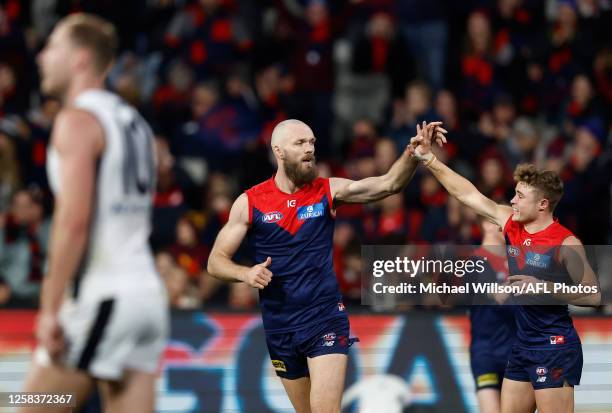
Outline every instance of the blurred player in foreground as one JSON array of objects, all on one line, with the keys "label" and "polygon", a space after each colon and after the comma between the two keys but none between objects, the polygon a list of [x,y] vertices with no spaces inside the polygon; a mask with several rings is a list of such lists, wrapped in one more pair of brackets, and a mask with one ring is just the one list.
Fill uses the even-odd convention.
[{"label": "blurred player in foreground", "polygon": [[[516,335],[516,324],[514,312],[514,306],[495,305],[495,297],[484,297],[491,305],[480,303],[471,306],[469,311],[471,328],[470,357],[471,368],[475,383],[480,413],[497,413],[501,412],[500,392],[505,370]],[[508,276],[508,266],[504,248],[505,242],[500,227],[482,218],[481,225],[483,236],[481,247],[474,252],[477,257],[486,259],[485,270],[484,274],[478,274],[476,282],[505,282]]]},{"label": "blurred player in foreground", "polygon": [[[167,338],[167,302],[164,288],[155,270],[148,244],[153,192],[155,187],[153,137],[150,128],[137,112],[117,96],[103,89],[104,79],[112,63],[117,43],[116,29],[109,23],[92,15],[74,14],[59,22],[38,58],[42,79],[42,92],[61,99],[63,107],[54,124],[47,165],[50,181],[56,197],[52,226],[48,270],[43,282],[36,334],[38,343],[24,391],[74,394],[78,405],[82,404],[97,383],[106,412],[152,412],[154,408],[154,384],[159,360]],[[42,406],[25,411],[60,411],[59,407]]]},{"label": "blurred player in foreground", "polygon": [[[315,160],[315,137],[310,127],[298,120],[287,120],[278,124],[273,131],[271,144],[278,166],[276,174],[268,180],[251,188],[237,198],[232,207],[228,222],[218,235],[208,262],[208,270],[211,275],[226,281],[244,282],[260,291],[260,300],[267,344],[275,371],[280,377],[291,402],[298,413],[339,413],[344,385],[348,349],[351,343],[348,319],[333,269],[332,254],[335,209],[345,203],[364,203],[376,201],[401,191],[411,179],[418,164],[409,147],[391,167],[385,175],[354,181],[342,178],[318,178]],[[248,232],[252,238],[257,265],[250,268],[233,263],[232,258]],[[440,132],[438,144],[445,142]]]},{"label": "blurred player in foreground", "polygon": [[[415,154],[452,196],[481,215],[502,228],[506,243],[510,275],[509,280],[516,286],[556,282],[593,287],[597,292],[558,293],[549,295],[548,302],[555,300],[561,303],[592,306],[599,305],[601,298],[596,277],[587,260],[583,245],[573,234],[554,219],[553,212],[563,193],[563,183],[556,173],[549,171],[539,171],[532,165],[519,165],[513,174],[516,184],[515,193],[510,206],[498,204],[481,194],[473,184],[444,165],[431,151],[431,142],[435,134],[435,128],[426,128],[424,133],[411,140],[412,145],[416,145]],[[532,413],[536,408],[541,412],[572,412],[574,404],[574,386],[579,384],[582,370],[582,347],[568,310],[567,304],[559,305],[521,305],[516,308],[517,337],[508,362],[502,387],[501,408],[503,413]]]}]

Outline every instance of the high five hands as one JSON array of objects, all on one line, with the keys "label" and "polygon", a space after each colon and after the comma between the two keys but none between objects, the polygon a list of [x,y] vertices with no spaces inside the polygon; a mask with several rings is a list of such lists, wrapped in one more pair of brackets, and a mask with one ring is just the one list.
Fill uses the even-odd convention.
[{"label": "high five hands", "polygon": [[423,120],[422,125],[417,124],[416,129],[416,135],[411,140],[407,148],[408,152],[422,162],[426,162],[432,159],[433,155],[431,152],[432,143],[434,139],[440,148],[447,142],[446,136],[447,130],[441,127],[442,122],[438,121],[427,123]]}]

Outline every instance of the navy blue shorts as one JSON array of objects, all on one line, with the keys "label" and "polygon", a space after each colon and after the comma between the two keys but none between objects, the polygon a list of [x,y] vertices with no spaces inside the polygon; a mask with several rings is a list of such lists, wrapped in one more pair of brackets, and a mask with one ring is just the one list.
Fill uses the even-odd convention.
[{"label": "navy blue shorts", "polygon": [[349,348],[356,339],[349,338],[350,329],[348,317],[337,317],[318,324],[292,332],[266,334],[266,341],[273,366],[278,376],[288,379],[296,379],[309,376],[307,359],[327,354],[347,354]]},{"label": "navy blue shorts", "polygon": [[477,391],[486,388],[490,388],[501,389],[501,387],[510,351],[510,347],[505,356],[501,356],[483,351],[470,351],[470,358],[471,368]]},{"label": "navy blue shorts", "polygon": [[512,380],[530,382],[535,390],[547,388],[552,388],[563,387],[565,383],[573,387],[580,384],[583,362],[583,357],[582,348],[580,343],[575,343],[552,349],[535,349],[531,350],[523,347],[514,346],[505,372],[505,377]]}]

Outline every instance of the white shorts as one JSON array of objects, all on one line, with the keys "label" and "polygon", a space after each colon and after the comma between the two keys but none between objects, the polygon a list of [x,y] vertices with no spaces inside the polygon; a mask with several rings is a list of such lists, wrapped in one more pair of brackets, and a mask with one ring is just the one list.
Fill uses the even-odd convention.
[{"label": "white shorts", "polygon": [[[169,318],[167,300],[164,294],[113,296],[93,302],[83,302],[73,301],[65,302],[60,312],[60,319],[67,345],[64,361],[66,365],[83,371],[95,378],[107,380],[120,380],[125,370],[130,369],[154,374],[159,366],[160,357],[167,343]],[[38,361],[44,363],[45,356],[39,348],[36,356]]]}]

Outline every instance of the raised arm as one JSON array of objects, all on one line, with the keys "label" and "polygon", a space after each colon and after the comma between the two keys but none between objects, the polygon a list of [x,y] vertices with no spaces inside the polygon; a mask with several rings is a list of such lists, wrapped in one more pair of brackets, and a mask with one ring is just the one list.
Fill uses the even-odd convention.
[{"label": "raised arm", "polygon": [[[330,178],[330,188],[333,200],[334,207],[348,203],[367,203],[377,201],[393,194],[398,193],[404,189],[413,176],[418,164],[418,160],[413,155],[414,148],[409,144],[398,160],[394,163],[386,174],[380,176],[364,178],[358,181],[342,178]],[[437,138],[440,145],[446,140],[442,132],[446,132],[440,127]],[[442,122],[433,122],[431,125],[440,126]]]},{"label": "raised arm", "polygon": [[418,133],[416,137],[412,139],[411,143],[416,146],[415,155],[430,171],[445,188],[451,196],[455,197],[463,204],[474,210],[478,214],[483,216],[503,228],[512,213],[512,208],[508,206],[498,204],[485,196],[468,180],[455,172],[439,160],[431,151],[431,140],[435,133],[435,127],[431,128],[429,123],[424,133]]},{"label": "raised arm", "polygon": [[250,267],[237,264],[231,259],[244,239],[248,230],[249,224],[248,201],[247,195],[243,193],[236,200],[231,209],[228,221],[218,234],[208,260],[207,270],[209,274],[223,281],[236,282],[244,282],[253,287],[261,289],[265,288],[271,280],[272,274],[267,268],[271,263],[271,259],[269,256],[263,263]]}]

